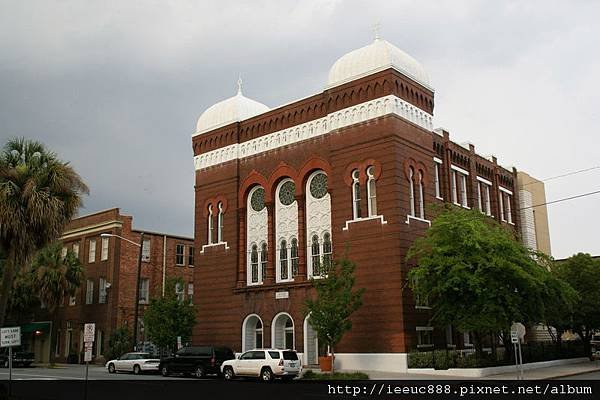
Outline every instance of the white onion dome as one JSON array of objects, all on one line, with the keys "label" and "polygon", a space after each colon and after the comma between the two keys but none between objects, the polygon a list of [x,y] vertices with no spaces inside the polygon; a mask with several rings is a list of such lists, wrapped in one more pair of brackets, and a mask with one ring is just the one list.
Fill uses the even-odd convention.
[{"label": "white onion dome", "polygon": [[241,82],[238,82],[239,87],[236,95],[213,105],[203,112],[199,118],[197,124],[196,133],[203,133],[231,123],[241,121],[255,116],[265,112],[269,111],[269,107],[261,103],[246,97],[242,93],[241,86]]},{"label": "white onion dome", "polygon": [[368,45],[350,52],[338,59],[329,70],[327,86],[332,87],[390,68],[394,68],[401,73],[427,88],[431,89],[429,76],[423,66],[415,59],[397,47],[385,40],[377,37],[372,43]]}]

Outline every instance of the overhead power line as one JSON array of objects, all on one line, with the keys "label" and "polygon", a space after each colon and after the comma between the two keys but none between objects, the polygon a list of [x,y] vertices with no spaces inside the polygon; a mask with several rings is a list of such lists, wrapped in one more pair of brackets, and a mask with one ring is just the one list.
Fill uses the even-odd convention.
[{"label": "overhead power line", "polygon": [[541,206],[557,203],[570,200],[589,196],[597,194],[600,194],[600,190],[596,191],[595,191],[582,194],[564,198],[551,201],[535,205],[519,208],[518,211]]},{"label": "overhead power line", "polygon": [[600,168],[600,166],[594,166],[592,167],[580,170],[569,172],[564,174],[551,177],[539,180],[528,182],[523,184],[522,186],[525,186],[538,183],[541,182],[545,182],[577,174],[581,173],[586,172]]}]

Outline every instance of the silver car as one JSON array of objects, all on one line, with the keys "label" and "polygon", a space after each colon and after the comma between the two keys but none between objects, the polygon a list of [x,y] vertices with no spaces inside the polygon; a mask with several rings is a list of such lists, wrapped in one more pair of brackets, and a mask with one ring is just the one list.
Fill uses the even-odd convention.
[{"label": "silver car", "polygon": [[160,359],[152,357],[151,354],[142,352],[130,352],[132,353],[127,353],[116,359],[107,362],[106,367],[109,373],[113,373],[121,371],[126,372],[132,372],[137,375],[143,372],[158,372],[160,361]]}]

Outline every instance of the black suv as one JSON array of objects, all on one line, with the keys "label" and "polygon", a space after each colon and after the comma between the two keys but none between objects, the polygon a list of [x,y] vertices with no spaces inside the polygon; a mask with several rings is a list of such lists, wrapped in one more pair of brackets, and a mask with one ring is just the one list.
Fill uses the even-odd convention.
[{"label": "black suv", "polygon": [[176,373],[193,374],[196,378],[201,378],[208,374],[216,374],[220,375],[220,367],[223,362],[227,360],[235,359],[235,355],[231,349],[225,347],[209,346],[190,346],[178,350],[175,354],[170,357],[161,359],[159,370],[163,376],[167,376],[172,373]]}]

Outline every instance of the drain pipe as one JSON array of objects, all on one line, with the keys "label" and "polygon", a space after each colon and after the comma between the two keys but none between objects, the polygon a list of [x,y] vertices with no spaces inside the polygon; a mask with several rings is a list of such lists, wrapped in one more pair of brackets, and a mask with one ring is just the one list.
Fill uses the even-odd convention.
[{"label": "drain pipe", "polygon": [[162,296],[164,297],[165,292],[166,274],[166,256],[167,248],[166,250],[167,242],[167,236],[163,234],[163,253],[162,274]]}]

